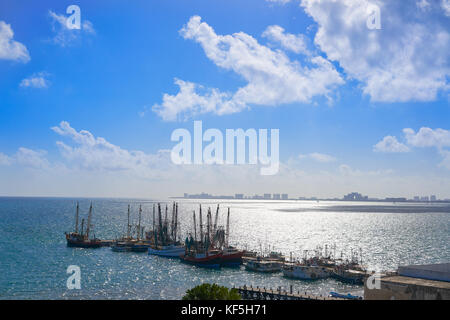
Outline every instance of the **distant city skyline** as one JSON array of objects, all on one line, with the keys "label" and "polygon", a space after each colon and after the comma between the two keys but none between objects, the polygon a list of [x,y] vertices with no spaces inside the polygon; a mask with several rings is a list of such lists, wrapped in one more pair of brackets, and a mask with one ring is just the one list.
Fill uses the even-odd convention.
[{"label": "distant city skyline", "polygon": [[363,195],[357,192],[353,192],[343,196],[340,198],[331,198],[309,197],[299,196],[289,197],[289,194],[285,193],[267,193],[260,195],[256,194],[250,195],[246,195],[242,193],[237,193],[233,195],[215,195],[203,192],[196,194],[184,193],[182,197],[173,196],[172,198],[197,199],[234,199],[238,200],[242,199],[263,200],[333,200],[356,201],[377,201],[400,202],[412,201],[419,202],[450,201],[450,198],[444,199],[438,199],[435,195],[427,196],[414,196],[410,198],[402,197],[373,198],[366,195]]}]

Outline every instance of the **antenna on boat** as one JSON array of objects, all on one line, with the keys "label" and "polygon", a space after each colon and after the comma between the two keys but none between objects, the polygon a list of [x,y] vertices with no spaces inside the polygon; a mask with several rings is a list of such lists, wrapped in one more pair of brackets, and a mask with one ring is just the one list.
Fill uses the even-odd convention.
[{"label": "antenna on boat", "polygon": [[88,219],[86,230],[86,235],[89,240],[90,227],[91,227],[92,210],[92,202],[91,202],[89,210]]},{"label": "antenna on boat", "polygon": [[197,238],[196,223],[196,217],[195,210],[193,210],[193,215],[194,231],[194,239],[195,243],[197,242]]},{"label": "antenna on boat", "polygon": [[230,209],[228,206],[227,217],[227,223],[226,238],[226,246],[228,249],[229,245],[229,221],[230,213]]},{"label": "antenna on boat", "polygon": [[84,223],[85,219],[83,217],[81,227],[81,234],[83,237],[84,229]]},{"label": "antenna on boat", "polygon": [[137,237],[139,241],[141,237],[141,218],[142,208],[140,204],[139,211],[138,226],[138,232]]},{"label": "antenna on boat", "polygon": [[166,203],[165,210],[165,214],[164,225],[166,229],[168,226],[168,207]]},{"label": "antenna on boat", "polygon": [[175,206],[175,218],[174,233],[173,240],[176,244],[177,235],[178,225],[178,203],[176,203]]},{"label": "antenna on boat", "polygon": [[153,227],[153,236],[154,238],[156,234],[155,231],[155,205],[153,202],[153,214],[152,219],[153,217],[152,221]]},{"label": "antenna on boat", "polygon": [[127,222],[127,239],[130,239],[130,204],[128,204]]},{"label": "antenna on boat", "polygon": [[217,206],[215,220],[214,222],[213,233],[214,238],[216,233],[217,227],[218,218],[219,210],[219,203]]},{"label": "antenna on boat", "polygon": [[79,212],[79,203],[77,202],[76,208],[76,212],[75,227],[75,233],[78,233],[78,228]]},{"label": "antenna on boat", "polygon": [[202,215],[202,210],[201,205],[200,203],[199,215],[200,231],[200,240],[203,245],[203,232]]}]

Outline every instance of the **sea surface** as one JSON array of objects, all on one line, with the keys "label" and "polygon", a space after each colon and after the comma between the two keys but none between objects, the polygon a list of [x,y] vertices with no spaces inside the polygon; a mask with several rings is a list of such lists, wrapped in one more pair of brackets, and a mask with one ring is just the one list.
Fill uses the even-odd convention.
[{"label": "sea surface", "polygon": [[[180,299],[188,289],[205,282],[216,283],[230,287],[245,285],[278,288],[289,288],[291,284],[295,291],[326,295],[331,291],[362,295],[363,287],[345,284],[332,279],[306,281],[286,279],[280,274],[262,274],[246,271],[242,268],[223,268],[219,270],[210,270],[180,263],[179,260],[150,256],[145,253],[117,253],[106,247],[97,249],[67,248],[63,232],[73,231],[76,202],[80,202],[80,218],[87,218],[90,201],[94,207],[93,220],[95,235],[103,239],[114,239],[124,234],[127,222],[127,205],[131,205],[133,222],[137,221],[139,204],[143,209],[143,225],[149,230],[152,225],[152,207],[155,202],[168,203],[171,214],[171,200],[119,199],[20,198],[5,198],[0,198],[0,299]],[[206,209],[210,206],[214,215],[217,204],[220,204],[219,225],[226,225],[226,208],[230,207],[230,241],[232,245],[255,250],[274,250],[283,252],[287,256],[302,257],[306,250],[314,250],[319,246],[340,256],[349,256],[352,251],[363,253],[363,262],[371,271],[394,270],[400,265],[450,262],[450,204],[378,203],[364,202],[224,200],[189,200],[179,199],[180,236],[183,240],[192,226],[192,212],[196,209],[198,218],[198,205],[202,204],[204,222]],[[79,266],[81,271],[81,289],[67,290],[67,268],[71,265]]]}]

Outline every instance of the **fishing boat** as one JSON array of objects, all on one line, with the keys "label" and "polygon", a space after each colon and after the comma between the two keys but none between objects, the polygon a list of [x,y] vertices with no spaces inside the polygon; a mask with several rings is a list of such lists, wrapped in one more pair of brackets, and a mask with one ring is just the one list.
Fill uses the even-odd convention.
[{"label": "fishing boat", "polygon": [[148,252],[149,248],[150,248],[150,244],[142,242],[136,242],[131,245],[131,251],[134,252]]},{"label": "fishing boat", "polygon": [[151,255],[161,256],[165,257],[174,258],[178,258],[185,253],[185,247],[181,245],[180,245],[170,244],[172,245],[162,246],[150,246],[148,249],[148,254]]},{"label": "fishing boat", "polygon": [[65,233],[66,241],[68,247],[91,248],[100,248],[103,244],[101,240],[95,237],[91,239],[89,238],[92,226],[91,222],[92,218],[92,214],[93,208],[91,203],[89,211],[87,224],[86,231],[84,229],[84,219],[82,219],[81,229],[81,233],[78,232],[79,209],[79,205],[77,202],[76,210],[75,227],[75,231],[70,233]]},{"label": "fishing boat", "polygon": [[119,242],[115,242],[111,247],[111,250],[115,252],[130,252],[132,247],[133,246],[129,243],[127,242],[123,242],[117,241]]},{"label": "fishing boat", "polygon": [[208,251],[204,253],[197,253],[199,252],[191,253],[187,253],[180,256],[181,261],[186,263],[195,265],[199,267],[210,268],[218,269],[221,265],[222,259],[222,252],[215,250],[217,251]]},{"label": "fishing boat", "polygon": [[308,280],[314,280],[327,278],[331,276],[332,270],[326,267],[314,265],[306,265],[298,263],[290,263],[283,266],[283,274],[285,277],[297,279]]},{"label": "fishing boat", "polygon": [[268,260],[272,260],[276,261],[285,262],[286,260],[285,256],[280,252],[277,252],[273,251],[269,253],[267,257]]},{"label": "fishing boat", "polygon": [[254,251],[244,250],[243,253],[243,258],[244,260],[248,258],[256,258],[258,254],[256,251]]},{"label": "fishing boat", "polygon": [[343,266],[336,266],[332,272],[332,276],[337,279],[344,282],[354,284],[358,284],[362,285],[366,276],[366,272],[364,271],[359,270],[349,269]]},{"label": "fishing boat", "polygon": [[221,265],[227,267],[231,267],[240,266],[243,262],[243,257],[244,251],[238,250],[237,248],[231,247],[227,247],[222,250],[222,254]]},{"label": "fishing boat", "polygon": [[280,272],[282,269],[282,262],[273,260],[267,260],[260,257],[259,258],[247,260],[244,265],[246,270],[265,273],[273,273]]},{"label": "fishing boat", "polygon": [[166,204],[165,219],[162,218],[161,206],[158,202],[158,220],[155,216],[155,205],[153,205],[153,230],[146,233],[146,238],[150,243],[147,250],[148,255],[153,255],[171,258],[178,258],[185,253],[185,247],[177,240],[178,228],[178,204],[173,202],[172,216],[170,226],[168,219],[168,208]]},{"label": "fishing boat", "polygon": [[111,246],[111,250],[115,252],[146,252],[151,244],[143,238],[142,236],[144,233],[144,227],[141,226],[142,207],[140,204],[139,208],[138,223],[134,225],[130,223],[130,205],[128,205],[127,218],[127,231],[126,236],[123,236],[115,241]]}]

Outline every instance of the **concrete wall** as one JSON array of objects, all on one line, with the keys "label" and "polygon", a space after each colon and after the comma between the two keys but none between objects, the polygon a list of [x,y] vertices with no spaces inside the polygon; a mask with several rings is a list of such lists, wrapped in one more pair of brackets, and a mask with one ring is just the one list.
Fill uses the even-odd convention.
[{"label": "concrete wall", "polygon": [[443,288],[435,286],[429,286],[398,281],[398,276],[396,281],[388,281],[389,278],[381,279],[380,289],[368,289],[365,283],[364,292],[364,299],[369,300],[450,300],[450,288]]}]

